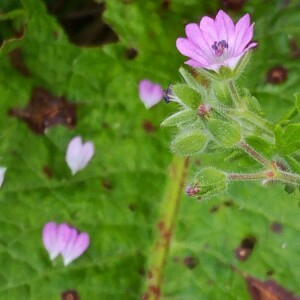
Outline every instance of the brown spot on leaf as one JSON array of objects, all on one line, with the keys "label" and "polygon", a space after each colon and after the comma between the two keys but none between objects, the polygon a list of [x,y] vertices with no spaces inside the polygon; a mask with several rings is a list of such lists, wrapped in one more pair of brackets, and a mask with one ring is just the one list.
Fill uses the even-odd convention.
[{"label": "brown spot on leaf", "polygon": [[213,208],[210,209],[210,213],[214,213],[217,212],[220,208],[220,206],[219,205],[215,205],[211,207]]},{"label": "brown spot on leaf", "polygon": [[269,276],[273,276],[274,275],[274,271],[272,270],[270,270],[266,272],[266,275]]},{"label": "brown spot on leaf", "polygon": [[132,60],[136,58],[138,54],[138,51],[134,48],[129,48],[126,50],[126,54],[125,55],[127,59]]},{"label": "brown spot on leaf", "polygon": [[224,204],[223,202],[224,206],[228,207],[232,207],[234,204],[235,203],[231,200],[226,200],[225,202],[224,200]]},{"label": "brown spot on leaf", "polygon": [[293,293],[287,290],[276,282],[272,280],[261,281],[251,276],[246,276],[245,279],[247,283],[247,287],[252,300],[300,300],[300,297],[295,296]]},{"label": "brown spot on leaf", "polygon": [[295,38],[291,38],[289,41],[290,51],[291,49],[291,53],[292,59],[293,57],[295,59],[300,58],[300,47],[299,47],[297,42]]},{"label": "brown spot on leaf", "polygon": [[270,227],[273,232],[276,233],[281,233],[283,228],[282,224],[278,222],[273,222]]},{"label": "brown spot on leaf", "polygon": [[237,11],[242,9],[244,5],[247,1],[248,0],[221,0],[221,5],[226,8],[228,9],[235,10]]},{"label": "brown spot on leaf", "polygon": [[21,50],[21,48],[17,48],[9,52],[9,57],[11,65],[21,74],[26,77],[32,76],[31,75],[31,74],[24,62]]},{"label": "brown spot on leaf", "polygon": [[241,242],[240,246],[235,249],[235,254],[237,259],[241,261],[245,261],[252,253],[255,245],[256,243],[256,238],[252,236],[251,236],[244,238]]},{"label": "brown spot on leaf", "polygon": [[197,265],[197,259],[193,256],[186,256],[183,261],[184,265],[189,269],[194,269]]},{"label": "brown spot on leaf", "polygon": [[80,300],[80,298],[76,290],[68,290],[64,292],[61,295],[61,299],[64,300]]},{"label": "brown spot on leaf", "polygon": [[287,69],[284,67],[280,65],[276,66],[275,66],[267,71],[266,81],[269,83],[277,85],[282,83],[286,81],[287,79]]},{"label": "brown spot on leaf", "polygon": [[58,97],[53,95],[48,91],[42,88],[34,88],[32,92],[31,98],[28,104],[24,109],[14,108],[9,110],[9,115],[16,117],[28,124],[32,131],[38,134],[43,134],[47,128],[60,124],[70,128],[73,128],[76,124],[76,105],[67,101],[65,97]]},{"label": "brown spot on leaf", "polygon": [[53,177],[53,173],[49,166],[44,166],[43,168],[43,172],[47,177],[51,179]]},{"label": "brown spot on leaf", "polygon": [[102,187],[107,191],[111,191],[113,188],[112,184],[111,183],[108,179],[103,179],[101,182]]},{"label": "brown spot on leaf", "polygon": [[103,121],[102,124],[102,128],[105,129],[109,129],[110,127],[108,122]]},{"label": "brown spot on leaf", "polygon": [[145,120],[142,125],[143,128],[146,133],[152,133],[156,131],[156,127],[153,124],[153,123],[147,120]]},{"label": "brown spot on leaf", "polygon": [[128,205],[129,210],[133,212],[135,212],[137,208],[137,205],[134,203],[132,203]]},{"label": "brown spot on leaf", "polygon": [[162,0],[162,2],[161,6],[163,10],[168,10],[170,8],[171,4],[172,1],[170,0]]}]

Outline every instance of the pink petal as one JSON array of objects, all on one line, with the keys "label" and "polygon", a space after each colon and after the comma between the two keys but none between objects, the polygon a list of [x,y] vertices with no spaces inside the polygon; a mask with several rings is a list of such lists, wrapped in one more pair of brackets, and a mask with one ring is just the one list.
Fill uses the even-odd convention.
[{"label": "pink petal", "polygon": [[0,167],[0,186],[1,188],[4,179],[5,173],[7,169],[8,168],[2,167]]},{"label": "pink petal", "polygon": [[71,237],[72,232],[72,228],[67,224],[63,224],[65,223],[58,225],[57,232],[56,240],[57,246],[57,250],[58,250],[60,254],[67,245]]},{"label": "pink petal", "polygon": [[72,228],[72,235],[67,246],[65,248],[61,253],[63,258],[64,264],[66,266],[72,262],[74,260],[80,256],[85,252],[89,245],[89,235],[86,233],[82,233],[78,234],[76,230]]},{"label": "pink petal", "polygon": [[94,144],[91,142],[85,142],[87,143],[83,144],[83,157],[82,166],[84,166],[85,167],[91,159],[93,157],[94,153]]},{"label": "pink petal", "polygon": [[244,50],[242,49],[241,48],[241,44],[248,29],[250,25],[250,18],[249,14],[246,14],[239,20],[235,26],[234,37],[234,41],[235,45],[233,49],[232,54],[237,54],[242,52]]},{"label": "pink petal", "polygon": [[144,79],[139,82],[139,96],[142,101],[147,109],[150,108],[156,104],[162,99],[163,95],[163,91],[162,87],[158,84],[151,82],[150,80]]},{"label": "pink petal", "polygon": [[207,61],[211,60],[211,47],[207,47],[207,45],[203,39],[201,31],[198,25],[194,23],[190,24],[189,24],[185,27],[185,31],[188,38],[187,41],[193,44],[193,51],[196,52],[198,57],[197,60],[200,58],[201,59]]},{"label": "pink petal", "polygon": [[52,260],[56,258],[58,256],[59,252],[57,245],[56,236],[57,238],[57,229],[58,225],[57,224],[53,222],[46,223],[43,229],[42,236],[43,243],[50,256],[51,261]]},{"label": "pink petal", "polygon": [[[242,39],[237,40],[236,43],[235,47],[235,51],[240,50],[244,50],[244,49],[248,44],[251,40],[253,36],[253,28],[254,24],[252,24],[247,30],[241,38]],[[238,54],[238,52],[237,52],[233,54]]]},{"label": "pink petal", "polygon": [[[181,53],[184,55],[189,57],[198,62],[202,65],[203,64],[207,64],[208,59],[204,58],[202,55],[202,53],[198,47],[189,40],[184,38],[178,38],[176,42],[176,46],[180,53]],[[208,51],[208,55],[205,56],[209,56],[210,53]]]},{"label": "pink petal", "polygon": [[92,142],[87,142],[83,144],[80,136],[77,136],[71,140],[68,146],[66,154],[66,161],[73,175],[77,173],[80,170],[84,169],[94,154],[94,146]]},{"label": "pink petal", "polygon": [[192,59],[189,60],[184,63],[188,65],[189,65],[194,68],[201,67],[205,67],[206,65],[200,63]]},{"label": "pink petal", "polygon": [[200,24],[200,29],[203,33],[203,31],[209,34],[210,34],[212,40],[214,41],[218,41],[219,36],[217,31],[216,29],[215,22],[212,18],[205,16],[201,19]]},{"label": "pink petal", "polygon": [[218,33],[218,39],[215,41],[220,41],[225,40],[230,46],[230,39],[232,36],[234,32],[234,24],[232,20],[224,11],[220,10],[217,15],[215,21],[215,26]]}]

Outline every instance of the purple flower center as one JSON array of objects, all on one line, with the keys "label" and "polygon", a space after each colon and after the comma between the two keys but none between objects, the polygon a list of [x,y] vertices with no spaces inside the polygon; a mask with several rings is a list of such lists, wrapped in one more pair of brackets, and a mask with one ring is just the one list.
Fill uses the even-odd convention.
[{"label": "purple flower center", "polygon": [[211,46],[214,51],[215,51],[215,55],[219,57],[223,55],[225,47],[227,50],[228,46],[228,43],[224,40],[217,42],[215,41],[213,45]]}]

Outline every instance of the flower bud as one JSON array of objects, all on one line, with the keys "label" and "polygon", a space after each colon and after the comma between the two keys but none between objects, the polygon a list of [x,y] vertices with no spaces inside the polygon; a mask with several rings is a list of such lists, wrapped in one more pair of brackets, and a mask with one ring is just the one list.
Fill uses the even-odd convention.
[{"label": "flower bud", "polygon": [[197,129],[190,130],[181,132],[180,134],[176,136],[176,137],[171,144],[171,149],[172,151],[181,155],[190,155],[198,153],[204,150],[209,139],[206,133],[197,128]]},{"label": "flower bud", "polygon": [[241,135],[241,130],[240,126],[237,122],[233,121],[230,122],[217,119],[214,119],[210,118],[207,123],[207,127],[211,133],[215,140],[220,146],[228,148],[228,147],[232,147],[239,142],[240,142],[242,136]]},{"label": "flower bud", "polygon": [[226,191],[227,187],[227,179],[226,175],[223,171],[210,167],[200,170],[196,175],[194,179],[195,182],[197,182],[197,187],[198,187],[201,198],[206,198],[211,197],[218,194]]}]

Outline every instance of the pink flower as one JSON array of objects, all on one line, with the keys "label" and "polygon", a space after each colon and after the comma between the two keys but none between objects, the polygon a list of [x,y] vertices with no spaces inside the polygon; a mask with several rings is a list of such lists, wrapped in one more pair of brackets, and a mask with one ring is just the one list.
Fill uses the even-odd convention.
[{"label": "pink flower", "polygon": [[82,137],[78,136],[74,138],[69,142],[69,143],[66,154],[66,161],[73,175],[86,167],[88,163],[91,159],[94,154],[94,147],[93,143],[89,141],[90,142],[83,143],[81,138]]},{"label": "pink flower", "polygon": [[76,229],[66,224],[57,224],[53,222],[49,222],[44,226],[42,236],[44,245],[49,254],[51,260],[54,260],[60,253],[63,257],[64,265],[66,266],[85,252],[89,245],[89,235],[86,233],[78,233]]},{"label": "pink flower", "polygon": [[0,167],[0,186],[1,188],[4,179],[5,173],[7,168],[3,167]]},{"label": "pink flower", "polygon": [[197,68],[204,68],[216,71],[218,71],[221,66],[229,67],[230,69],[234,69],[243,55],[251,48],[257,45],[254,43],[250,43],[253,36],[253,29],[254,23],[250,25],[250,18],[249,14],[244,15],[235,25],[230,17],[224,12],[221,9],[216,16],[215,20],[206,16],[202,18],[199,25],[194,23],[188,24],[185,28],[187,38],[177,38],[176,45],[180,53],[190,58],[186,63],[191,66]]},{"label": "pink flower", "polygon": [[162,87],[158,84],[156,84],[146,79],[139,81],[139,95],[146,108],[148,109],[150,108],[156,104],[162,99],[163,95],[163,91]]}]

